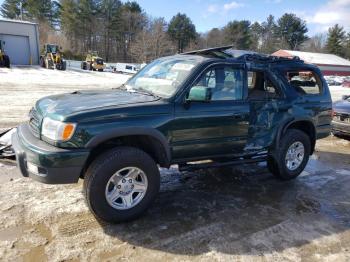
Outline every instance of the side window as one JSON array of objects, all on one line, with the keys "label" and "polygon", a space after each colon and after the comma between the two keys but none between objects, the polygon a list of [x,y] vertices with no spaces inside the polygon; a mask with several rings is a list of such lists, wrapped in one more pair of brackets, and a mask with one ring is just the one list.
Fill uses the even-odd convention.
[{"label": "side window", "polygon": [[288,81],[293,88],[301,95],[316,95],[321,93],[322,84],[320,79],[314,72],[301,70],[302,71],[288,71],[286,74]]},{"label": "side window", "polygon": [[211,101],[236,100],[241,100],[243,97],[243,76],[244,78],[243,70],[233,68],[229,66],[219,67],[210,69],[204,73],[200,79],[196,82],[194,86],[199,86],[209,88],[211,96]]},{"label": "side window", "polygon": [[253,71],[249,71],[248,74],[248,98],[252,100],[272,99],[280,97],[280,91],[276,88],[272,82],[264,73],[264,72]]}]

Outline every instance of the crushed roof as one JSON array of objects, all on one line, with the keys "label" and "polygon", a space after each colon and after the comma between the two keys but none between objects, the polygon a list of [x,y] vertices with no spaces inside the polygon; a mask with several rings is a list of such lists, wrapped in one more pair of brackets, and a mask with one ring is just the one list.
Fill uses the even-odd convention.
[{"label": "crushed roof", "polygon": [[333,54],[316,53],[288,50],[280,50],[271,55],[281,55],[278,53],[282,51],[282,52],[290,54],[292,56],[297,56],[301,59],[308,63],[316,64],[321,65],[333,65],[346,66],[350,66],[350,61]]}]

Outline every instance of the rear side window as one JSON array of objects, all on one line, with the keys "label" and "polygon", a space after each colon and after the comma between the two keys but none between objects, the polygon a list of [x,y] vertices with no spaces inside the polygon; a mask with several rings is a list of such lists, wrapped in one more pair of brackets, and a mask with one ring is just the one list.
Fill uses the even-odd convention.
[{"label": "rear side window", "polygon": [[299,71],[288,71],[286,74],[288,81],[292,87],[296,90],[298,94],[303,95],[316,95],[321,93],[322,88],[322,84],[320,78],[313,71],[301,70]]}]

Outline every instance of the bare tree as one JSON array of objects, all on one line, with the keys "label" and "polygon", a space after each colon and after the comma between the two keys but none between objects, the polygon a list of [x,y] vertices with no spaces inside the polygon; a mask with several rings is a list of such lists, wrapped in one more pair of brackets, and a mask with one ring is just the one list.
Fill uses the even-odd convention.
[{"label": "bare tree", "polygon": [[170,40],[167,34],[167,25],[164,18],[158,18],[156,19],[148,18],[147,26],[144,27],[142,31],[137,34],[134,41],[131,43],[130,50],[132,57],[138,62],[148,62],[162,56],[169,55],[174,53],[176,49]]}]

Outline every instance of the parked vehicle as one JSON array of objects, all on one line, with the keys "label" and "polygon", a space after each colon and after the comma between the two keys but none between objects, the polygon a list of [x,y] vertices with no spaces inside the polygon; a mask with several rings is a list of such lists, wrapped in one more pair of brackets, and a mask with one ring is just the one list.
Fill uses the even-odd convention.
[{"label": "parked vehicle", "polygon": [[342,84],[343,87],[348,87],[349,89],[350,85],[350,81],[348,79],[346,82],[345,80]]},{"label": "parked vehicle", "polygon": [[53,44],[45,44],[44,47],[42,54],[40,57],[40,63],[41,67],[49,69],[66,70],[66,62],[63,58],[63,54],[60,51],[62,48],[57,45]]},{"label": "parked vehicle", "polygon": [[96,51],[90,53],[88,53],[85,60],[81,64],[81,69],[86,70],[98,71],[103,72],[106,67],[106,66],[103,59],[100,57],[98,55]]},{"label": "parked vehicle", "polygon": [[0,40],[0,67],[5,67],[10,68],[10,59],[8,55],[7,56],[4,49],[5,47],[5,41]]},{"label": "parked vehicle", "polygon": [[119,63],[115,64],[113,71],[115,73],[119,73],[134,74],[138,72],[139,71],[139,67],[133,64],[132,64]]},{"label": "parked vehicle", "polygon": [[343,96],[341,101],[334,103],[333,108],[334,112],[332,124],[332,130],[333,134],[338,135],[350,135],[350,95],[347,95]]},{"label": "parked vehicle", "polygon": [[235,58],[226,51],[228,47],[195,51],[158,59],[146,66],[119,89],[79,92],[50,96],[39,100],[31,110],[29,122],[19,126],[12,138],[18,164],[23,176],[45,183],[54,184],[75,183],[84,178],[84,193],[91,212],[99,219],[113,223],[131,220],[141,215],[155,199],[160,186],[160,176],[158,166],[166,168],[178,163],[180,170],[188,170],[267,161],[268,168],[278,179],[287,180],[296,178],[304,169],[315,148],[316,140],[328,136],[331,130],[332,102],[327,84],[318,68],[297,58],[291,59],[252,54],[248,54]]}]

